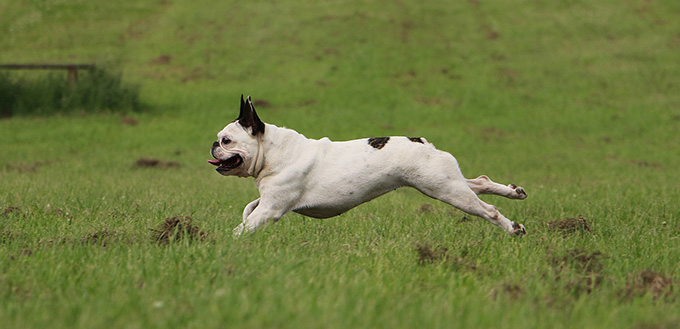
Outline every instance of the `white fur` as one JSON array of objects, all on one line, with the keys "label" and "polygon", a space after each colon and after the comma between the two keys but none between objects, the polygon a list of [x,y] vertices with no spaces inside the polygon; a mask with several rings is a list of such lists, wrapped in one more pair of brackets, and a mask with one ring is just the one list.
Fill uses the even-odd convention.
[{"label": "white fur", "polygon": [[261,197],[246,205],[243,214],[243,223],[234,229],[235,235],[253,231],[270,221],[276,221],[291,210],[310,217],[325,218],[338,215],[354,207],[400,187],[410,186],[433,198],[443,201],[467,213],[481,217],[514,235],[524,235],[524,226],[511,221],[498,212],[494,206],[487,204],[478,198],[476,194],[495,194],[516,199],[526,199],[526,194],[521,187],[498,185],[485,176],[469,180],[463,177],[456,160],[451,154],[439,150],[422,138],[423,143],[412,141],[405,137],[390,137],[388,142],[381,148],[370,146],[367,139],[333,142],[326,137],[319,140],[309,139],[292,130],[266,123],[264,134],[251,135],[251,130],[235,121],[227,125],[218,135],[218,141],[227,138],[231,141],[213,148],[212,153],[216,159],[225,160],[237,154],[243,158],[243,164],[222,174],[254,178]]}]

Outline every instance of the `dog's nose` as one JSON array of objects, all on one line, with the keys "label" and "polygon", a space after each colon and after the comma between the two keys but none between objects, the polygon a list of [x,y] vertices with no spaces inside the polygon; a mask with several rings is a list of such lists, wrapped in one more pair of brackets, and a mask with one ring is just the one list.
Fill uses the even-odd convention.
[{"label": "dog's nose", "polygon": [[212,146],[210,153],[214,158],[216,158],[214,154],[214,150],[218,147],[219,147],[219,143],[216,141],[215,141]]}]

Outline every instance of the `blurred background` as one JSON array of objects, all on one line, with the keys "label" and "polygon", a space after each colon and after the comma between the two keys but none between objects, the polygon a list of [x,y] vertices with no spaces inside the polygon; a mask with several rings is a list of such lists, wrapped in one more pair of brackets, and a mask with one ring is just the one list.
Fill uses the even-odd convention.
[{"label": "blurred background", "polygon": [[[610,157],[653,163],[678,160],[668,152],[655,152],[677,146],[677,127],[680,120],[679,102],[680,40],[678,17],[680,6],[676,1],[453,1],[433,2],[411,1],[135,1],[32,1],[2,1],[0,63],[93,63],[120,81],[121,88],[136,91],[136,98],[118,108],[71,105],[53,112],[118,111],[143,115],[142,124],[155,118],[174,118],[182,132],[169,137],[173,143],[210,143],[203,133],[216,131],[235,117],[240,93],[252,96],[264,121],[293,128],[312,138],[327,136],[334,140],[383,135],[423,135],[443,149],[475,152],[480,144],[487,150],[470,156],[499,161],[511,155],[498,153],[509,144],[520,145],[526,153],[542,152],[547,163],[559,155],[562,144],[577,145]],[[43,79],[50,72],[1,70],[5,81]],[[514,167],[534,167],[536,159],[525,160],[527,153],[513,157]],[[9,117],[6,95],[0,103]],[[10,119],[2,123],[6,130],[14,125]],[[87,81],[88,71],[80,71],[79,78]]]},{"label": "blurred background", "polygon": [[[495,328],[592,327],[677,328],[677,281],[680,226],[678,206],[680,170],[680,2],[676,0],[604,0],[600,1],[514,0],[420,1],[398,0],[239,1],[175,0],[0,0],[0,294],[5,302],[0,313],[10,327],[131,327],[221,327],[232,321],[245,327],[450,327]],[[240,223],[243,206],[259,196],[251,180],[221,177],[206,161],[217,132],[237,117],[240,94],[250,95],[262,121],[294,129],[310,138],[351,139],[394,135],[421,136],[457,158],[466,177],[488,174],[494,181],[523,185],[530,197],[525,201],[490,199],[508,217],[526,225],[529,235],[513,241],[487,222],[470,218],[411,189],[401,189],[333,219],[321,222],[290,213],[272,229],[242,241],[231,240],[231,228]],[[149,231],[160,224],[189,218],[200,228],[202,240],[159,246]],[[18,69],[16,65],[87,64],[77,70],[77,81],[67,68]],[[561,220],[589,224],[559,232]]]}]

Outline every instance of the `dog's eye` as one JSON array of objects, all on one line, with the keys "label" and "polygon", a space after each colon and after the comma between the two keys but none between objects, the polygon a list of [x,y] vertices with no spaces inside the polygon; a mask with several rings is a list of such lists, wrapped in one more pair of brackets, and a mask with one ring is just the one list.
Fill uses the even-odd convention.
[{"label": "dog's eye", "polygon": [[225,137],[223,139],[222,137],[221,143],[224,144],[222,145],[227,144],[231,142],[231,140]]}]

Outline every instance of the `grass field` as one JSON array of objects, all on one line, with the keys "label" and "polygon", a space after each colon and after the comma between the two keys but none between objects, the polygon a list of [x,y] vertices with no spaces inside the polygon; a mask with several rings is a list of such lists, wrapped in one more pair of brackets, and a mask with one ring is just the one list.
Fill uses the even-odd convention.
[{"label": "grass field", "polygon": [[[123,80],[140,86],[141,99],[150,109],[143,112],[11,117],[0,119],[0,328],[677,328],[680,324],[680,171],[680,6],[677,1],[362,1],[114,1],[0,1],[0,63],[91,62],[123,70]],[[295,129],[311,138],[329,137],[334,140],[391,135],[421,136],[456,156],[468,178],[486,174],[496,181],[524,186],[530,196],[525,202],[483,196],[509,218],[524,224],[529,234],[516,240],[491,225],[408,189],[401,189],[329,220],[316,220],[293,214],[251,236],[232,240],[231,229],[239,223],[243,207],[258,196],[251,179],[222,178],[205,162],[216,133],[237,116],[239,94],[251,94],[263,121]],[[184,235],[157,242],[158,230],[173,218],[187,228]],[[13,72],[29,78],[43,72]]]}]

